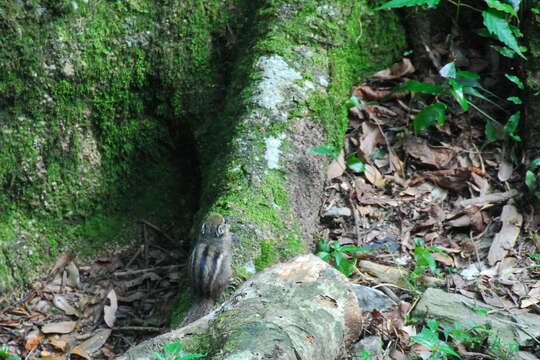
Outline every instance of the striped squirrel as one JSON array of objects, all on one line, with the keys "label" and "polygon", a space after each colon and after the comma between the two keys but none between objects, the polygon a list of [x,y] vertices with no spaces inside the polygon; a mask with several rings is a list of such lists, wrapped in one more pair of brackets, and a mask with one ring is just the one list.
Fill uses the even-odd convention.
[{"label": "striped squirrel", "polygon": [[193,305],[188,311],[182,324],[183,326],[205,315],[211,308],[215,300],[217,300],[223,291],[227,286],[232,273],[231,263],[232,259],[232,245],[231,234],[223,216],[219,214],[211,214],[202,224],[196,245],[191,255],[189,265],[191,284],[192,289],[195,296]]}]

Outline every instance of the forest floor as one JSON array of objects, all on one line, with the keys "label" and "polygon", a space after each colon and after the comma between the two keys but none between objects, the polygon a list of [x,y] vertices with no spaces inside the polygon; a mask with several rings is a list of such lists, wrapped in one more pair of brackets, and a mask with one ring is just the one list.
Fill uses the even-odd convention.
[{"label": "forest floor", "polygon": [[[436,285],[450,292],[464,295],[513,314],[540,313],[540,254],[540,242],[536,236],[538,225],[524,178],[526,168],[520,155],[518,137],[487,125],[490,121],[480,111],[497,119],[508,117],[513,106],[500,107],[511,94],[505,93],[504,84],[486,82],[491,89],[498,88],[497,95],[485,90],[479,79],[474,85],[486,95],[473,101],[479,109],[466,111],[452,97],[396,90],[412,79],[413,88],[426,90],[413,81],[440,84],[441,76],[433,72],[415,70],[413,62],[406,58],[390,68],[380,71],[365,83],[354,87],[351,92],[350,125],[344,141],[344,148],[339,151],[323,146],[312,150],[333,158],[327,173],[326,199],[321,210],[321,221],[325,229],[318,245],[319,256],[330,260],[355,283],[371,286],[383,291],[400,305],[388,313],[372,311],[364,335],[377,335],[385,345],[382,358],[405,359],[487,358],[494,359],[511,358],[520,345],[495,343],[487,338],[498,334],[490,333],[488,316],[485,324],[456,324],[452,327],[444,327],[435,319],[413,319],[411,311],[427,286]],[[435,111],[431,113],[422,110],[438,101],[447,109],[442,120]],[[449,59],[450,50],[442,43],[433,49],[439,59]],[[460,49],[474,63],[480,55],[473,49]],[[540,346],[521,346],[521,349],[540,355]],[[355,352],[356,358],[370,359],[366,353]],[[439,62],[432,68],[442,68]]]}]

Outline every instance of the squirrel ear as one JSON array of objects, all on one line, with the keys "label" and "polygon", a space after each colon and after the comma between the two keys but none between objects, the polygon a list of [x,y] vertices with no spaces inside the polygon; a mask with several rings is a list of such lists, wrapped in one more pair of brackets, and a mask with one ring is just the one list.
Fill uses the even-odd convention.
[{"label": "squirrel ear", "polygon": [[226,229],[226,225],[222,224],[217,227],[216,231],[219,236],[223,236],[225,233]]}]

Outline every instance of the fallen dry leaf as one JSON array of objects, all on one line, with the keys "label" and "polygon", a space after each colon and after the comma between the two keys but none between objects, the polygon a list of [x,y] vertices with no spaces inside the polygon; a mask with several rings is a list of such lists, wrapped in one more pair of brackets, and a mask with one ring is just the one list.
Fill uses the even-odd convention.
[{"label": "fallen dry leaf", "polygon": [[105,305],[104,308],[104,319],[107,325],[112,328],[116,319],[116,313],[118,306],[117,297],[115,292],[112,288],[107,297],[110,301],[110,305]]},{"label": "fallen dry leaf", "polygon": [[501,216],[502,227],[500,231],[496,234],[494,238],[488,254],[488,263],[492,266],[497,262],[503,259],[514,246],[515,242],[519,235],[523,221],[523,216],[517,212],[516,207],[510,204],[506,204],[503,208]]},{"label": "fallen dry leaf", "polygon": [[68,315],[74,315],[78,316],[80,315],[78,310],[70,304],[69,303],[68,301],[64,296],[60,295],[55,295],[53,301],[54,305],[58,308],[63,311]]},{"label": "fallen dry leaf", "polygon": [[362,122],[362,134],[359,140],[359,149],[362,154],[363,158],[369,161],[372,157],[377,151],[377,145],[384,144],[384,139],[378,127],[367,122]]},{"label": "fallen dry leaf", "polygon": [[380,188],[384,187],[385,183],[385,180],[383,176],[374,166],[367,164],[365,166],[365,170],[364,174],[366,178],[369,182],[375,186]]},{"label": "fallen dry leaf", "polygon": [[87,352],[81,345],[77,345],[70,350],[70,353],[81,357],[85,359],[90,360],[92,359],[90,355]]},{"label": "fallen dry leaf", "polygon": [[354,88],[353,86],[352,95],[360,99],[363,99],[369,101],[373,101],[380,100],[387,96],[389,96],[392,92],[392,90],[376,90],[369,86],[359,86]]},{"label": "fallen dry leaf", "polygon": [[70,287],[75,288],[79,288],[80,286],[80,278],[79,271],[76,265],[73,261],[69,262],[66,267],[65,267],[67,275],[67,283]]},{"label": "fallen dry leaf", "polygon": [[112,330],[110,329],[102,329],[95,332],[90,338],[79,345],[82,350],[83,351],[88,354],[91,354],[99,350],[105,343],[108,338],[111,334]]},{"label": "fallen dry leaf", "polygon": [[465,189],[468,186],[467,181],[469,180],[471,172],[470,168],[457,168],[459,169],[445,170],[439,170],[425,173],[424,176],[415,178],[410,181],[409,185],[413,185],[426,179],[442,187],[458,192]]},{"label": "fallen dry leaf", "polygon": [[53,353],[46,351],[42,351],[40,354],[39,359],[42,360],[66,360],[68,359],[66,354],[62,353]]},{"label": "fallen dry leaf", "polygon": [[427,144],[426,142],[415,137],[408,137],[404,145],[405,151],[411,156],[419,160],[424,164],[433,166],[439,169],[450,169],[455,163],[456,155],[455,151],[446,147],[434,147]]},{"label": "fallen dry leaf", "polygon": [[72,332],[75,328],[77,324],[75,321],[60,321],[62,322],[49,323],[44,325],[41,330],[43,333],[48,334],[52,333],[65,334]]},{"label": "fallen dry leaf", "polygon": [[538,303],[540,302],[540,282],[537,282],[533,287],[528,293],[526,299],[522,300],[520,308],[525,308]]},{"label": "fallen dry leaf", "polygon": [[346,167],[343,150],[341,150],[341,151],[337,157],[337,158],[332,161],[329,165],[327,169],[327,179],[330,180],[340,176],[344,173]]},{"label": "fallen dry leaf", "polygon": [[385,80],[390,80],[399,79],[407,75],[414,73],[415,69],[411,61],[407,58],[403,58],[400,62],[396,62],[389,68],[387,68],[376,73],[372,76],[374,79]]},{"label": "fallen dry leaf", "polygon": [[40,344],[44,337],[44,335],[37,329],[33,329],[35,330],[30,331],[26,337],[25,348],[27,351],[31,351],[37,346]]}]

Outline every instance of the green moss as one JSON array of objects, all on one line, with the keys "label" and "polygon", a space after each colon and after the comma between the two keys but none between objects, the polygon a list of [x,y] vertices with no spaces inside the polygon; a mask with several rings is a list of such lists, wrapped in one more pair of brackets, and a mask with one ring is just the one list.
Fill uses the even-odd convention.
[{"label": "green moss", "polygon": [[191,337],[183,344],[184,346],[185,352],[190,353],[199,353],[206,354],[210,353],[212,345],[212,338],[205,334],[198,334]]},{"label": "green moss", "polygon": [[180,280],[180,288],[186,291],[180,291],[175,300],[175,305],[173,311],[171,315],[171,319],[170,324],[171,328],[175,328],[179,326],[182,321],[184,317],[183,315],[187,312],[193,301],[191,292],[187,289],[190,289],[190,285],[187,277]]},{"label": "green moss", "polygon": [[[23,222],[32,221],[39,225],[26,236],[17,235],[20,242],[34,242],[19,248],[15,254],[8,248],[3,252],[9,256],[42,263],[67,247],[92,253],[105,241],[130,236],[119,236],[136,230],[133,219],[155,213],[154,208],[178,211],[179,224],[189,224],[191,207],[181,207],[191,200],[175,194],[178,204],[149,202],[140,191],[147,179],[140,178],[157,169],[152,165],[167,163],[172,170],[181,165],[193,169],[193,164],[175,164],[169,161],[169,154],[181,153],[194,157],[193,141],[185,138],[193,125],[203,123],[212,116],[207,103],[219,103],[221,75],[224,65],[216,41],[224,41],[243,16],[235,7],[237,2],[168,0],[158,3],[148,0],[104,2],[29,0],[20,1],[0,0],[0,26],[3,35],[0,56],[3,70],[0,74],[0,119],[2,125],[0,155],[0,183],[3,189],[0,199],[0,213]],[[161,178],[178,180],[178,172],[156,173]],[[186,182],[181,181],[176,185],[169,181],[166,193],[175,192]],[[188,187],[186,193],[196,199],[197,194]],[[14,232],[23,231],[21,225],[15,225]],[[132,207],[141,203],[141,211]],[[21,249],[33,252],[30,256]]]},{"label": "green moss", "polygon": [[256,257],[254,262],[257,272],[265,268],[270,265],[277,263],[279,258],[275,247],[271,242],[267,240],[260,241],[260,256]]}]

